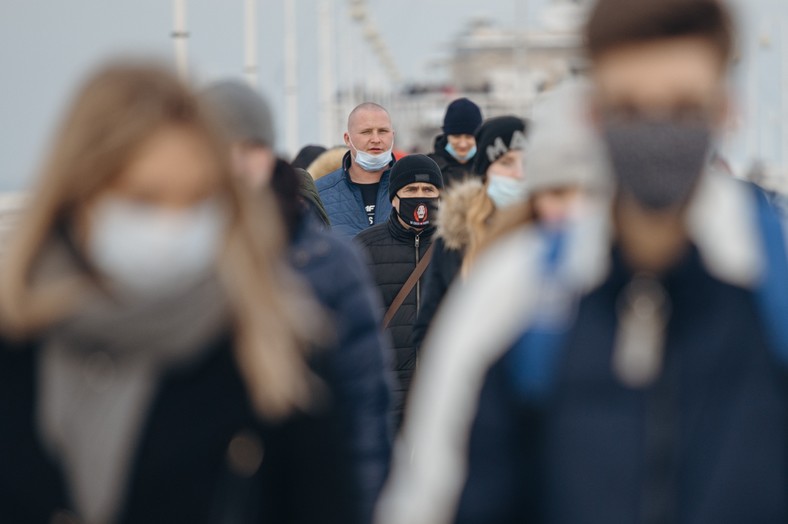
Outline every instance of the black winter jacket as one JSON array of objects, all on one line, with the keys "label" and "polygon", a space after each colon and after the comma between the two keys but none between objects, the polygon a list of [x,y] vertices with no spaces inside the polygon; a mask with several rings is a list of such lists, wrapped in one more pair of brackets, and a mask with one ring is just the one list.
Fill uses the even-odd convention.
[{"label": "black winter jacket", "polygon": [[424,287],[419,312],[413,333],[413,343],[418,352],[422,344],[432,321],[449,288],[462,268],[463,258],[463,252],[447,248],[444,239],[437,236],[434,241],[435,245],[430,265],[424,275]]},{"label": "black winter jacket", "polygon": [[472,176],[473,159],[469,160],[466,164],[462,164],[459,162],[447,152],[445,148],[448,143],[448,141],[445,135],[440,135],[435,139],[434,148],[434,152],[427,155],[438,164],[441,170],[444,183],[447,187],[464,180]]},{"label": "black winter jacket", "polygon": [[[232,339],[226,336],[214,342],[203,360],[163,375],[147,415],[129,473],[128,489],[117,523],[122,524],[160,524],[182,522],[205,524],[232,522],[240,524],[265,523],[300,524],[360,522],[353,487],[351,465],[342,453],[342,430],[333,405],[310,415],[296,415],[280,423],[265,422],[254,414],[232,350]],[[42,524],[50,522],[76,522],[64,474],[59,462],[44,449],[36,425],[39,344],[14,347],[0,338],[0,512],[2,522],[18,524]],[[242,435],[246,442],[259,442],[234,459],[229,444]],[[319,371],[332,393],[335,389],[329,375]]]},{"label": "black winter jacket", "polygon": [[[355,239],[366,251],[371,272],[383,299],[384,311],[388,310],[394,299],[429,247],[435,230],[433,225],[420,232],[405,228],[398,220],[396,210],[392,210],[389,221],[363,231]],[[394,416],[399,420],[402,414],[406,395],[416,366],[416,349],[412,341],[413,330],[419,310],[424,283],[423,275],[391,321],[387,330],[390,334],[395,351],[395,368],[398,381],[394,405]]]}]

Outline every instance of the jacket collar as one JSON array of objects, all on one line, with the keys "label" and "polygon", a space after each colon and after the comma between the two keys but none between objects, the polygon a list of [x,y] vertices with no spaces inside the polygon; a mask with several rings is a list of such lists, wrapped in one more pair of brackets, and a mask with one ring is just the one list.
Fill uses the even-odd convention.
[{"label": "jacket collar", "polygon": [[435,231],[436,227],[432,224],[420,231],[407,228],[399,221],[397,211],[396,209],[392,207],[388,223],[388,229],[392,237],[397,240],[409,243],[413,242],[418,235],[421,240],[427,240],[431,238]]}]

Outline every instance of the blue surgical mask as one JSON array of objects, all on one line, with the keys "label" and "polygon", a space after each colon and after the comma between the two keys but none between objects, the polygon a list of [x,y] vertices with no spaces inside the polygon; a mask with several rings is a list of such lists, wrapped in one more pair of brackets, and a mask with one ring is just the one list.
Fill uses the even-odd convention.
[{"label": "blue surgical mask", "polygon": [[487,193],[497,208],[504,208],[525,201],[527,194],[527,184],[524,179],[517,179],[488,173]]},{"label": "blue surgical mask", "polygon": [[467,155],[463,156],[459,155],[450,143],[446,143],[445,149],[449,154],[459,162],[463,162],[467,161],[471,159],[476,155],[477,151],[477,147],[474,145],[469,151]]},{"label": "blue surgical mask", "polygon": [[351,146],[356,150],[355,162],[365,171],[370,172],[375,172],[383,170],[392,161],[392,153],[393,147],[386,151],[377,155],[371,154],[360,150],[350,141]]}]

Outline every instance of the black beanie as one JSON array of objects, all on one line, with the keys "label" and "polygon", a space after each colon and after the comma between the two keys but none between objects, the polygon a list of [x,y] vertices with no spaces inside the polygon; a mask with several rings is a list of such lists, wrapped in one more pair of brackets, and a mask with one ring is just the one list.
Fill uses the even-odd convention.
[{"label": "black beanie", "polygon": [[429,183],[439,188],[443,188],[443,180],[440,168],[435,161],[425,155],[419,154],[414,154],[406,156],[395,162],[390,172],[389,197],[392,201],[400,189],[412,183]]},{"label": "black beanie", "polygon": [[444,119],[443,128],[443,133],[446,135],[474,134],[477,129],[482,122],[482,117],[480,109],[475,103],[466,98],[461,98],[452,102],[448,107]]},{"label": "black beanie", "polygon": [[474,160],[473,170],[476,175],[484,176],[490,165],[511,150],[524,150],[526,146],[526,140],[528,129],[527,121],[514,116],[504,116],[489,119],[482,124],[475,134],[477,150]]}]

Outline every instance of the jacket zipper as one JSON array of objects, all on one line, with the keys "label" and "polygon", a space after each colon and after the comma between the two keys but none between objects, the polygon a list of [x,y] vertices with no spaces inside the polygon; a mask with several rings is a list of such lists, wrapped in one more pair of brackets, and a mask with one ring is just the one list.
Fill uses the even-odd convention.
[{"label": "jacket zipper", "polygon": [[[418,266],[420,259],[419,246],[420,248],[420,234],[415,235],[415,254],[416,266]],[[416,314],[418,315],[420,308],[420,278],[416,283]]]}]

